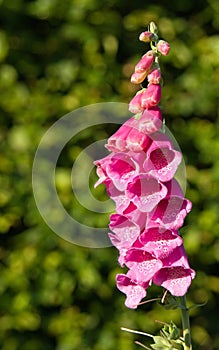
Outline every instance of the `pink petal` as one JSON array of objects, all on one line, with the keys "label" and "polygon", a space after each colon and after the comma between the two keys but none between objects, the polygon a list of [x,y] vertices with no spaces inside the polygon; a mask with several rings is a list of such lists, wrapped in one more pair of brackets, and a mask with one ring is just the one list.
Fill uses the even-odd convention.
[{"label": "pink petal", "polygon": [[124,191],[127,186],[128,180],[132,179],[136,174],[137,173],[135,163],[131,160],[130,156],[124,153],[117,153],[112,156],[111,161],[108,165],[107,163],[106,172],[107,174],[112,181],[115,186],[119,191]]},{"label": "pink petal", "polygon": [[139,120],[134,117],[129,119],[108,139],[108,143],[105,147],[111,151],[116,152],[135,151],[140,151],[147,148],[151,142],[151,140],[143,130],[141,131],[139,126],[141,125],[140,120]]},{"label": "pink petal", "polygon": [[109,225],[110,229],[115,233],[113,234],[109,234],[110,238],[112,242],[118,249],[126,247],[127,248],[131,247],[134,242],[137,238],[140,232],[140,229],[138,225],[125,217],[121,215],[117,214],[112,214],[110,217],[110,223]]},{"label": "pink petal", "polygon": [[161,128],[162,122],[162,115],[160,110],[159,107],[155,106],[149,109],[145,110],[139,120],[139,131],[143,132],[141,133],[149,134],[153,133],[157,131]]},{"label": "pink petal", "polygon": [[153,253],[156,258],[161,259],[163,259],[170,255],[171,252],[177,247],[181,245],[183,241],[181,237],[177,234],[177,231],[166,230],[165,228],[159,227],[152,227],[148,229],[147,229],[140,235],[139,240],[142,244],[143,248],[141,249],[144,249],[148,252]]},{"label": "pink petal", "polygon": [[195,273],[194,270],[180,266],[175,267],[163,268],[154,276],[153,281],[154,283],[163,287],[169,291],[172,295],[177,296],[182,296],[186,294],[189,287],[193,278],[195,277]]},{"label": "pink petal", "polygon": [[130,112],[135,114],[140,113],[143,111],[143,108],[141,104],[142,100],[142,96],[143,92],[141,91],[137,93],[132,99],[129,104],[129,110]]},{"label": "pink petal", "polygon": [[168,196],[160,201],[153,212],[151,212],[149,216],[151,220],[160,225],[164,226],[168,229],[178,229],[183,226],[184,220],[187,214],[188,214],[192,207],[192,205],[190,201],[184,198],[177,196],[175,196],[171,195],[173,196]]},{"label": "pink petal", "polygon": [[116,210],[118,214],[122,214],[125,209],[129,206],[130,202],[130,200],[123,191],[119,191],[114,185],[112,181],[111,180],[106,182],[105,181],[107,192],[107,193],[110,197],[116,204]]},{"label": "pink petal", "polygon": [[147,109],[157,105],[159,104],[161,96],[161,85],[159,84],[149,84],[147,88],[143,93],[142,98],[142,107],[143,109]]},{"label": "pink petal", "polygon": [[188,260],[183,244],[174,249],[168,256],[163,259],[162,258],[163,267],[170,267],[181,266],[186,268],[190,268],[188,261]]},{"label": "pink petal", "polygon": [[137,73],[141,73],[146,72],[146,75],[149,72],[154,62],[154,60],[155,56],[153,50],[150,50],[143,56],[142,57],[138,63],[136,64],[135,68],[135,72]]},{"label": "pink petal", "polygon": [[129,272],[129,277],[138,282],[143,282],[150,281],[153,277],[156,272],[162,267],[162,262],[158,259],[157,259],[151,254],[143,250],[136,248],[132,248],[127,251],[125,258],[125,262],[126,266],[130,269]]},{"label": "pink petal", "polygon": [[167,136],[160,132],[157,132],[153,137],[153,141],[147,151],[147,159],[145,160],[144,167],[145,171],[152,175],[156,177],[161,181],[166,182],[172,179],[182,159],[182,154],[174,149],[171,142]]},{"label": "pink petal", "polygon": [[167,192],[167,188],[153,176],[146,174],[140,174],[132,179],[132,181],[128,184],[126,192],[127,195],[133,202],[138,208],[141,212],[150,212],[158,204],[160,200],[166,196]]},{"label": "pink petal", "polygon": [[141,300],[146,296],[146,288],[148,287],[148,283],[140,284],[135,283],[127,276],[123,274],[118,274],[116,277],[117,288],[122,292],[126,294],[126,298],[125,305],[130,308],[135,309],[136,309]]}]

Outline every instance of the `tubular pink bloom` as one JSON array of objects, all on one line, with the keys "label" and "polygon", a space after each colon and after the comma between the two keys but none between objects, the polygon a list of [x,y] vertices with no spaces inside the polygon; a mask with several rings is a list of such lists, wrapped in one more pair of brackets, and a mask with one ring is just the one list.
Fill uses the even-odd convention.
[{"label": "tubular pink bloom", "polygon": [[149,214],[149,217],[151,221],[163,226],[169,229],[178,229],[183,226],[184,220],[186,216],[190,211],[192,207],[192,203],[188,200],[182,197],[178,196],[167,196],[167,197],[161,200],[153,212]]},{"label": "tubular pink bloom", "polygon": [[188,260],[183,244],[174,249],[168,256],[163,259],[162,258],[163,266],[163,267],[167,267],[180,266],[187,268],[190,268]]},{"label": "tubular pink bloom", "polygon": [[148,31],[144,31],[146,32],[142,32],[139,36],[139,40],[144,42],[148,42],[152,41],[155,37],[155,36],[152,32]]},{"label": "tubular pink bloom", "polygon": [[144,168],[147,173],[151,174],[156,177],[161,181],[165,182],[170,180],[173,178],[176,171],[182,159],[182,154],[174,149],[171,142],[167,136],[161,132],[157,132],[157,133],[153,135],[153,140],[150,146],[147,151],[147,158],[144,164]]},{"label": "tubular pink bloom", "polygon": [[155,258],[155,256],[148,252],[138,248],[132,248],[127,251],[125,258],[125,262],[126,266],[130,269],[129,272],[129,277],[131,277],[134,281],[138,283],[149,282],[153,277],[162,267],[162,263],[160,259]]},{"label": "tubular pink bloom", "polygon": [[137,93],[130,102],[129,105],[129,111],[135,114],[141,113],[143,111],[142,104],[142,99],[143,91],[141,91]]},{"label": "tubular pink bloom", "polygon": [[140,233],[140,228],[137,224],[123,216],[119,214],[112,214],[110,217],[110,226],[109,224],[110,229],[115,233],[113,234],[109,233],[109,236],[113,245],[117,247],[118,249],[125,248],[130,248],[132,245],[136,240]]},{"label": "tubular pink bloom", "polygon": [[115,202],[116,206],[116,209],[117,213],[122,214],[130,204],[130,200],[123,191],[120,191],[116,188],[111,180],[107,181],[105,181],[106,189],[107,193],[111,199]]},{"label": "tubular pink bloom", "polygon": [[132,180],[132,178],[138,174],[140,169],[139,167],[142,163],[134,162],[131,158],[131,154],[125,153],[119,152],[121,153],[113,153],[102,159],[94,162],[98,167],[97,173],[101,175],[100,179],[96,185],[106,181],[111,180],[116,188],[120,191],[124,191],[127,186],[128,182]]},{"label": "tubular pink bloom", "polygon": [[143,56],[142,57],[138,63],[136,64],[135,69],[135,73],[141,73],[146,72],[146,74],[148,74],[154,62],[155,56],[153,50],[150,50]]},{"label": "tubular pink bloom", "polygon": [[128,268],[127,274],[117,274],[116,279],[118,289],[126,294],[125,306],[135,309],[146,295],[146,289],[153,283],[166,288],[172,295],[181,296],[186,293],[196,272],[190,268],[183,244],[183,240],[177,231],[183,224],[185,218],[192,206],[191,202],[185,198],[182,188],[174,177],[182,159],[182,153],[175,148],[168,135],[160,131],[162,124],[162,115],[158,105],[161,98],[161,73],[158,62],[160,54],[167,55],[171,48],[166,41],[158,39],[156,25],[151,21],[150,26],[151,32],[144,32],[140,34],[139,39],[145,42],[154,41],[153,50],[147,52],[135,66],[135,71],[131,78],[132,83],[139,84],[148,78],[148,86],[137,93],[129,103],[129,111],[136,115],[129,119],[110,137],[106,146],[112,153],[102,159],[95,161],[99,178],[95,187],[104,182],[109,197],[116,203],[116,213],[110,216],[110,230],[109,237],[112,243],[119,251],[118,263],[122,266]]},{"label": "tubular pink bloom", "polygon": [[145,228],[148,216],[148,214],[144,212],[139,211],[136,205],[131,201],[130,202],[128,206],[127,206],[123,212],[123,215],[132,221],[133,221],[139,225],[141,231],[142,230]]},{"label": "tubular pink bloom", "polygon": [[143,92],[141,100],[141,105],[143,109],[148,109],[159,104],[161,96],[161,85],[159,84],[149,84],[146,90]]},{"label": "tubular pink bloom", "polygon": [[162,77],[161,76],[161,72],[159,68],[153,68],[155,69],[151,70],[147,77],[149,83],[152,84],[160,84],[161,82]]},{"label": "tubular pink bloom", "polygon": [[131,83],[135,84],[139,84],[143,82],[145,79],[147,75],[147,73],[148,72],[144,71],[140,73],[135,72],[132,74],[130,79]]},{"label": "tubular pink bloom", "polygon": [[159,107],[155,106],[147,110],[145,110],[140,118],[133,117],[127,120],[108,140],[108,142],[105,147],[112,152],[139,151],[147,149],[153,140],[147,135],[155,132],[161,128],[162,122],[162,115]]},{"label": "tubular pink bloom", "polygon": [[[144,121],[142,123],[141,118],[139,120],[133,117],[128,120],[109,138],[106,146],[105,147],[109,150],[115,152],[121,152],[119,151],[125,152],[132,151],[137,152],[143,150],[147,148],[151,142],[151,138],[144,132],[146,128],[143,127]],[[150,111],[154,115],[157,111]],[[142,126],[142,131],[140,130]],[[158,126],[158,121],[157,124]]]},{"label": "tubular pink bloom", "polygon": [[186,254],[183,245],[180,246],[175,248],[175,249],[168,257],[163,260],[163,266],[158,273],[154,275],[153,281],[155,284],[160,285],[167,289],[172,295],[177,296],[181,296],[185,295],[190,285],[192,280],[195,276],[195,271],[190,268]]},{"label": "tubular pink bloom", "polygon": [[139,242],[142,246],[142,250],[143,249],[150,253],[153,253],[155,257],[159,259],[163,259],[167,257],[172,253],[175,248],[182,245],[183,241],[181,237],[177,234],[177,231],[169,230],[165,229],[165,228],[161,226],[159,227],[152,227],[142,232],[139,238]]},{"label": "tubular pink bloom", "polygon": [[184,198],[184,194],[181,187],[180,186],[176,179],[172,178],[174,179],[169,180],[171,181],[165,182],[165,186],[167,187],[168,193],[167,191],[167,196],[177,196],[183,198]]},{"label": "tubular pink bloom", "polygon": [[126,299],[125,304],[128,308],[135,309],[136,309],[141,300],[146,296],[146,290],[149,285],[149,283],[148,282],[140,284],[133,282],[131,278],[126,275],[122,274],[118,274],[116,277],[117,288],[122,292],[126,294]]},{"label": "tubular pink bloom", "polygon": [[162,199],[166,196],[167,192],[167,188],[158,180],[154,177],[148,174],[141,174],[134,177],[131,182],[128,183],[126,191],[126,195],[130,198],[140,211],[145,212],[149,212],[154,209],[154,208],[159,202]]},{"label": "tubular pink bloom", "polygon": [[112,181],[116,188],[120,191],[124,191],[127,186],[128,180],[129,179],[131,180],[138,172],[135,165],[128,155],[123,153],[116,153],[111,159],[111,163],[108,165],[106,170],[107,174]]},{"label": "tubular pink bloom", "polygon": [[149,134],[154,133],[160,129],[162,125],[162,115],[160,110],[158,106],[154,106],[149,109],[145,110],[139,120],[139,131],[143,132],[145,134]]},{"label": "tubular pink bloom", "polygon": [[168,55],[169,51],[170,51],[170,47],[169,43],[163,40],[159,40],[158,45],[157,43],[157,48],[160,53],[165,56]]},{"label": "tubular pink bloom", "polygon": [[186,294],[191,283],[193,278],[195,277],[195,273],[194,270],[180,266],[176,266],[174,267],[169,267],[160,269],[153,279],[153,283],[157,285],[161,286],[168,290],[173,296],[182,296]]},{"label": "tubular pink bloom", "polygon": [[96,171],[99,178],[99,180],[95,183],[94,187],[96,188],[98,186],[102,183],[106,183],[109,179],[109,178],[106,172],[106,168],[108,164],[110,164],[112,156],[111,154],[99,160],[96,160],[94,163],[97,167]]}]

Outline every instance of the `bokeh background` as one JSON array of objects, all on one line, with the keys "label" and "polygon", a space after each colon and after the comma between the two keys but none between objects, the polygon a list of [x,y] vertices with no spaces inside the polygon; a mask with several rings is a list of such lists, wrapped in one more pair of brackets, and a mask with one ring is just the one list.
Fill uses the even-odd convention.
[{"label": "bokeh background", "polygon": [[[0,205],[1,209],[0,226],[1,237],[0,258],[0,342],[2,350],[75,350],[131,350],[140,348],[133,341],[138,340],[147,344],[146,338],[126,333],[119,330],[122,326],[156,334],[162,326],[154,320],[168,322],[172,320],[180,327],[180,315],[178,310],[167,311],[157,303],[146,304],[137,310],[127,310],[124,305],[124,295],[115,288],[115,274],[121,270],[117,262],[116,248],[90,249],[70,244],[53,233],[42,220],[35,205],[31,185],[31,172],[34,155],[41,138],[47,129],[63,115],[77,108],[93,103],[115,101],[128,103],[137,89],[129,81],[135,64],[149,47],[138,41],[138,37],[152,19],[159,27],[160,37],[170,42],[172,48],[169,56],[162,59],[164,82],[162,106],[167,125],[176,138],[183,152],[187,169],[187,196],[193,203],[193,209],[186,221],[183,234],[191,265],[198,273],[189,291],[188,305],[206,303],[203,307],[191,309],[192,333],[194,348],[206,350],[219,349],[219,192],[219,123],[218,106],[219,84],[219,0],[148,1],[96,0],[13,0],[0,0],[0,136],[1,140],[0,149]],[[88,217],[75,200],[71,189],[70,172],[75,158],[87,144],[110,135],[116,128],[100,128],[94,130],[90,128],[67,146],[57,166],[56,179],[57,189],[63,204],[72,215]],[[149,291],[148,298],[161,296],[163,291],[153,286]],[[89,213],[93,225],[99,225],[97,215],[94,220]],[[98,196],[104,200],[104,189],[100,188]],[[96,179],[93,173],[92,185]]]}]

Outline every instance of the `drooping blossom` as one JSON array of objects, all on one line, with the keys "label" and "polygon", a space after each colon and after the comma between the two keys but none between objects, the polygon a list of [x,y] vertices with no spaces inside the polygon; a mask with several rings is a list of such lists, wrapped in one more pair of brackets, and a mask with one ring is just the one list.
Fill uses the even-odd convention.
[{"label": "drooping blossom", "polygon": [[116,212],[110,216],[110,230],[109,237],[112,243],[119,251],[118,263],[129,271],[125,274],[118,274],[116,278],[117,288],[126,295],[125,305],[130,308],[136,308],[142,299],[146,297],[148,287],[153,283],[167,289],[172,295],[181,296],[186,293],[196,272],[190,268],[179,230],[183,225],[187,215],[191,211],[192,203],[184,197],[183,191],[175,176],[182,159],[182,154],[176,147],[168,135],[162,131],[162,114],[158,105],[161,98],[161,73],[159,65],[159,53],[165,56],[169,53],[170,47],[168,43],[158,38],[156,33],[144,32],[139,36],[140,40],[145,42],[154,41],[153,49],[147,52],[136,65],[135,70],[131,77],[131,81],[135,84],[141,83],[147,78],[148,83],[147,87],[140,90],[129,103],[129,111],[135,115],[125,122],[108,140],[106,147],[110,152],[107,156],[95,162],[99,179],[95,186],[104,182],[108,196],[115,202]]}]

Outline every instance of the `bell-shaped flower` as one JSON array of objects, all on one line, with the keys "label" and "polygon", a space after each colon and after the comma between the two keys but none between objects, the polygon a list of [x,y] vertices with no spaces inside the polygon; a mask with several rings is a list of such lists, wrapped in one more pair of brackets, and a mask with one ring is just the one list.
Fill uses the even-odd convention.
[{"label": "bell-shaped flower", "polygon": [[141,107],[144,109],[148,109],[159,104],[161,97],[161,85],[159,84],[149,84],[145,91],[142,93],[141,102]]},{"label": "bell-shaped flower", "polygon": [[115,234],[109,233],[110,240],[115,247],[119,249],[124,248],[130,248],[136,240],[138,237],[140,233],[140,228],[138,224],[130,220],[124,216],[119,214],[112,214],[110,217],[110,222],[109,226],[111,230]]},{"label": "bell-shaped flower", "polygon": [[182,159],[182,153],[174,149],[172,144],[170,140],[166,135],[161,132],[158,132],[153,135],[153,140],[150,146],[147,150],[147,157],[144,163],[144,168],[146,173],[151,174],[163,182],[166,182],[172,179]]},{"label": "bell-shaped flower", "polygon": [[144,111],[139,119],[138,127],[141,132],[145,134],[149,134],[154,133],[160,129],[162,125],[162,115],[159,107],[157,106],[155,106],[145,110]]},{"label": "bell-shaped flower", "polygon": [[129,111],[132,113],[136,114],[140,113],[145,109],[142,106],[142,97],[144,93],[145,90],[142,90],[138,92],[132,99],[129,104]]},{"label": "bell-shaped flower", "polygon": [[97,173],[101,175],[100,179],[97,184],[108,181],[106,180],[111,180],[116,188],[120,191],[124,191],[129,183],[132,179],[134,177],[141,171],[141,167],[142,161],[134,161],[131,156],[138,158],[139,157],[144,157],[144,152],[140,154],[135,155],[135,153],[125,153],[122,152],[118,153],[113,153],[104,158],[94,162],[98,166]]},{"label": "bell-shaped flower", "polygon": [[111,199],[115,202],[116,206],[116,212],[120,214],[122,214],[129,205],[130,204],[130,200],[127,196],[124,191],[119,191],[115,186],[112,181],[113,180],[108,180],[110,181],[105,181],[106,189],[107,193]]},{"label": "bell-shaped flower", "polygon": [[177,296],[182,296],[186,294],[192,280],[195,276],[195,271],[190,268],[184,247],[182,245],[176,248],[169,256],[162,260],[164,266],[157,272],[153,278],[153,283],[161,286],[167,289],[172,295]]},{"label": "bell-shaped flower", "polygon": [[178,235],[177,231],[169,230],[168,230],[161,226],[157,227],[151,227],[147,229],[144,230],[140,235],[138,239],[138,243],[139,247],[141,245],[142,249],[143,249],[150,253],[153,253],[154,256],[159,259],[163,259],[167,257],[173,252],[175,248],[181,246],[183,242],[182,238]]},{"label": "bell-shaped flower", "polygon": [[140,211],[145,212],[149,212],[154,209],[154,208],[159,202],[162,199],[166,196],[167,190],[166,186],[153,176],[148,174],[141,174],[136,176],[128,183],[126,191],[126,195],[130,198]]},{"label": "bell-shaped flower", "polygon": [[192,203],[187,199],[186,200],[184,197],[171,195],[167,196],[159,202],[155,209],[150,214],[149,212],[149,217],[153,225],[153,222],[157,224],[158,226],[161,225],[167,228],[168,229],[174,229],[176,230],[183,226],[184,220],[186,216],[190,211],[192,207]]},{"label": "bell-shaped flower", "polygon": [[141,284],[135,282],[129,277],[127,272],[127,275],[123,274],[118,274],[116,277],[117,288],[126,295],[126,299],[125,304],[128,308],[135,309],[136,309],[138,305],[141,301],[146,295],[146,289],[147,289],[149,285],[148,281]]},{"label": "bell-shaped flower", "polygon": [[153,68],[147,76],[147,79],[150,84],[160,84],[162,79],[161,72],[161,71],[159,67],[154,67],[156,68]]},{"label": "bell-shaped flower", "polygon": [[165,267],[163,268],[154,276],[153,281],[154,284],[161,286],[166,289],[174,296],[182,296],[186,294],[191,283],[193,278],[195,277],[195,273],[194,270],[180,266],[175,266],[173,267]]},{"label": "bell-shaped flower", "polygon": [[149,282],[160,268],[162,268],[162,264],[161,260],[157,259],[153,254],[139,248],[132,248],[127,251],[127,252],[125,256],[125,263],[126,265],[129,269],[129,275],[132,279],[138,283]]},{"label": "bell-shaped flower", "polygon": [[[113,152],[126,152],[130,151],[137,152],[148,148],[152,140],[145,131],[147,129],[143,126],[144,124],[144,118],[142,121],[142,118],[138,119],[132,117],[123,124],[108,140],[108,142],[105,147],[109,150]],[[150,111],[150,115],[155,118],[159,118],[158,111],[154,110]],[[149,114],[148,117],[149,119]]]},{"label": "bell-shaped flower", "polygon": [[148,74],[154,62],[155,56],[154,51],[152,50],[150,50],[143,56],[142,57],[138,63],[136,64],[135,68],[135,72],[137,73],[141,73],[146,72],[146,74]]},{"label": "bell-shaped flower", "polygon": [[109,150],[113,152],[125,152],[132,151],[137,152],[142,150],[146,150],[149,146],[151,144],[152,140],[149,135],[159,130],[162,124],[162,115],[159,107],[155,106],[147,110],[144,110],[140,117],[133,117],[126,121],[108,140],[108,142],[105,147]]}]

